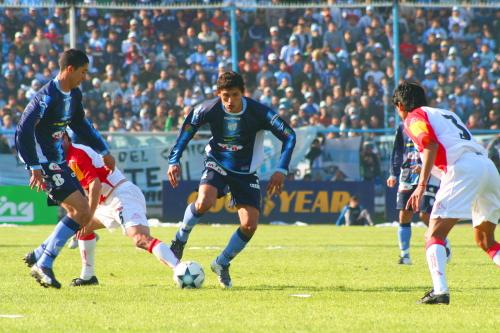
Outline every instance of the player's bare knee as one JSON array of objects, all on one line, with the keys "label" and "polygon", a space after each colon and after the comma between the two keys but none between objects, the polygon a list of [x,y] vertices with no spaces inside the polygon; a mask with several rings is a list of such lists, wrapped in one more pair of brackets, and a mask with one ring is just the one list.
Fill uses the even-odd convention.
[{"label": "player's bare knee", "polygon": [[195,202],[195,206],[197,213],[202,214],[209,210],[215,203],[216,199],[214,200],[208,197],[205,196],[200,198]]},{"label": "player's bare knee", "polygon": [[136,247],[139,248],[147,250],[152,239],[149,235],[141,234],[136,234],[132,236],[132,238]]},{"label": "player's bare knee", "polygon": [[68,216],[75,220],[76,222],[82,226],[84,226],[88,224],[91,220],[92,216],[89,205],[83,205],[77,209],[75,209],[70,212],[68,212]]},{"label": "player's bare knee", "polygon": [[250,223],[246,223],[241,225],[240,226],[240,227],[242,231],[245,235],[251,236],[252,235],[256,232],[257,228],[257,224]]}]

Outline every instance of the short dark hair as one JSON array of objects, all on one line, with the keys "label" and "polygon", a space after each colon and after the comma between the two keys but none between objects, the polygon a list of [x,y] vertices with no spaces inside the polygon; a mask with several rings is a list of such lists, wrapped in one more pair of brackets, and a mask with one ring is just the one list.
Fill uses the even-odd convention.
[{"label": "short dark hair", "polygon": [[244,81],[241,75],[233,71],[223,72],[218,78],[217,81],[217,90],[220,91],[224,89],[228,89],[237,88],[243,93],[245,88],[244,83]]},{"label": "short dark hair", "polygon": [[398,85],[394,92],[392,99],[392,103],[396,106],[399,104],[401,104],[406,112],[410,112],[419,107],[427,105],[427,100],[424,88],[418,84],[413,82],[404,81],[404,82]]},{"label": "short dark hair", "polygon": [[69,49],[65,51],[62,54],[59,59],[59,64],[60,70],[63,70],[69,66],[71,66],[75,68],[76,69],[81,67],[89,63],[89,59],[85,53],[83,51],[75,49]]}]

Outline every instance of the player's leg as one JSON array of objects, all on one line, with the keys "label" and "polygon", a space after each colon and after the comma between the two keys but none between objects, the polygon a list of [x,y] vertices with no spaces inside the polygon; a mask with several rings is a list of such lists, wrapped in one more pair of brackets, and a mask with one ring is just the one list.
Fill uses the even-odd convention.
[{"label": "player's leg", "polygon": [[260,187],[258,177],[254,174],[249,175],[232,175],[227,178],[232,195],[233,201],[238,209],[238,214],[240,222],[238,229],[234,232],[225,248],[221,253],[212,263],[211,267],[212,271],[218,275],[220,284],[223,288],[231,288],[232,282],[229,273],[230,262],[244,249],[256,231],[258,223],[260,207]]},{"label": "player's leg", "polygon": [[[205,161],[205,169],[202,175],[198,191],[198,196],[195,202],[189,204],[186,208],[182,223],[174,238],[170,247],[171,249],[179,260],[182,258],[185,245],[187,242],[191,231],[198,222],[204,213],[214,206],[218,197],[225,195],[224,189],[226,185],[224,179],[224,173],[226,172],[215,164],[210,164],[210,161]],[[211,163],[216,163],[212,161]]]},{"label": "player's leg", "polygon": [[244,249],[256,231],[259,217],[259,211],[257,208],[247,205],[238,205],[238,213],[240,221],[240,225],[232,235],[228,243],[221,253],[212,263],[211,268],[219,277],[219,281],[222,287],[227,288],[232,287],[232,282],[229,273],[230,262]]},{"label": "player's leg", "polygon": [[115,213],[115,221],[119,222],[125,229],[128,236],[133,240],[136,247],[146,250],[154,255],[164,264],[172,268],[178,264],[179,260],[167,245],[150,235],[150,230],[146,215],[146,202],[142,191],[135,185],[130,182],[126,182],[117,188],[111,198],[107,198],[107,202],[109,199],[108,209]]},{"label": "player's leg", "polygon": [[399,224],[397,234],[398,232],[398,242],[400,253],[398,264],[408,265],[412,264],[410,256],[410,244],[412,232],[411,225],[411,221],[414,213],[410,210],[406,210],[406,205],[413,191],[398,191],[397,196],[396,208],[399,210]]},{"label": "player's leg", "polygon": [[500,267],[500,243],[496,242],[494,235],[496,227],[496,224],[486,221],[474,227],[474,237],[477,245],[486,252],[496,265]]},{"label": "player's leg", "polygon": [[410,245],[412,233],[411,220],[413,216],[413,212],[408,210],[401,209],[399,213],[398,239],[398,241],[400,252],[400,257],[398,263],[405,265],[411,265],[412,263],[410,256]]},{"label": "player's leg", "polygon": [[83,190],[74,175],[66,165],[61,164],[59,170],[54,170],[49,167],[45,168],[48,189],[50,198],[57,202],[65,209],[67,213],[56,226],[53,232],[44,243],[43,251],[36,263],[31,269],[31,274],[43,287],[49,287],[60,288],[61,284],[56,279],[52,269],[54,260],[58,255],[60,251],[69,238],[73,236],[81,227],[86,225],[91,219],[90,209],[87,200],[83,194]]},{"label": "player's leg", "polygon": [[472,207],[472,217],[474,229],[474,237],[477,245],[485,251],[497,266],[500,266],[500,243],[496,242],[494,233],[500,217],[500,177],[497,170],[491,160],[484,158],[482,162],[484,165],[484,172],[485,176],[482,190],[478,194],[478,196]]},{"label": "player's leg", "polygon": [[136,247],[146,250],[151,253],[162,263],[173,269],[179,262],[179,260],[168,246],[160,240],[151,236],[149,227],[144,225],[135,225],[126,228],[127,235],[132,239]]},{"label": "player's leg", "polygon": [[426,244],[426,257],[433,284],[433,289],[425,295],[420,301],[420,303],[431,304],[449,304],[449,290],[446,278],[446,267],[447,259],[445,241],[449,232],[460,219],[446,218],[437,218],[431,218],[430,221],[428,235],[429,238]]},{"label": "player's leg", "polygon": [[77,233],[78,244],[80,252],[82,265],[80,276],[72,280],[70,286],[75,286],[96,285],[99,283],[95,273],[95,253],[97,238],[94,231],[105,227],[101,221],[94,217],[89,224],[88,224]]}]

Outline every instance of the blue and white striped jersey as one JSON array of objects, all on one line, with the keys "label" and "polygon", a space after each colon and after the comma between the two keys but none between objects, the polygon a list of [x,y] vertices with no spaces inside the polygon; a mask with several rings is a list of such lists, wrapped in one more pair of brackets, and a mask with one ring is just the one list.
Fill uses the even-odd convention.
[{"label": "blue and white striped jersey", "polygon": [[197,106],[190,112],[183,125],[179,135],[169,157],[169,164],[178,164],[185,148],[196,132],[202,125],[209,124],[212,136],[205,150],[207,155],[219,163],[223,168],[236,173],[248,174],[256,172],[263,159],[263,149],[264,131],[269,130],[283,143],[277,171],[287,174],[290,161],[296,140],[295,131],[270,108],[252,99],[244,97],[242,111],[238,113],[229,113],[224,107],[219,97],[207,101]]},{"label": "blue and white striped jersey", "polygon": [[68,126],[80,137],[85,139],[92,148],[102,154],[106,154],[108,150],[107,144],[85,117],[82,102],[82,94],[79,88],[72,89],[68,94],[60,90],[58,79],[53,79],[41,88],[25,108],[16,130],[16,148],[21,159],[28,169],[41,169],[40,163],[60,163],[64,161],[62,145],[62,136]]}]

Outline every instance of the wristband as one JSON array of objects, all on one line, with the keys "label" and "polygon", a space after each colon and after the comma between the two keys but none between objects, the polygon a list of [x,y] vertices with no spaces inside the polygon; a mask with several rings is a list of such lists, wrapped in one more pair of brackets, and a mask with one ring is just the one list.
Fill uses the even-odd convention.
[{"label": "wristband", "polygon": [[419,184],[416,186],[421,187],[426,187],[426,184]]}]

